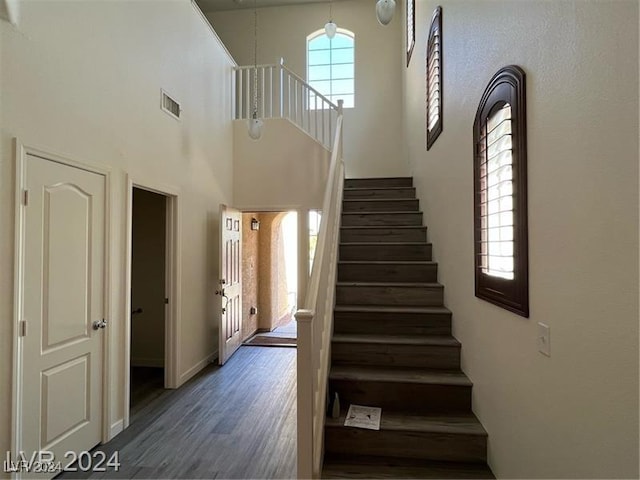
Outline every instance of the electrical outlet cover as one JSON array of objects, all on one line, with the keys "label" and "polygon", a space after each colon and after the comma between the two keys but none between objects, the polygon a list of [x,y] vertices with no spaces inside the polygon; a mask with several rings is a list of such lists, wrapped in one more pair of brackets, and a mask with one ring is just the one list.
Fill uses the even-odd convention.
[{"label": "electrical outlet cover", "polygon": [[550,327],[544,323],[538,322],[538,334],[537,338],[538,350],[545,355],[550,356]]}]

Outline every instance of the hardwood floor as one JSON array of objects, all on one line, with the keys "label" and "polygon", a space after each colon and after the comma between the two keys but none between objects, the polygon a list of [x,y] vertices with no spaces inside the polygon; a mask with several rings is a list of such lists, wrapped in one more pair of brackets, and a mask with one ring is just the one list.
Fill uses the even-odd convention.
[{"label": "hardwood floor", "polygon": [[289,348],[264,348],[242,346],[224,367],[211,365],[178,390],[166,390],[141,407],[129,428],[108,443],[96,448],[109,456],[118,450],[121,464],[120,471],[96,472],[90,475],[66,473],[57,478],[296,478],[296,350]]}]

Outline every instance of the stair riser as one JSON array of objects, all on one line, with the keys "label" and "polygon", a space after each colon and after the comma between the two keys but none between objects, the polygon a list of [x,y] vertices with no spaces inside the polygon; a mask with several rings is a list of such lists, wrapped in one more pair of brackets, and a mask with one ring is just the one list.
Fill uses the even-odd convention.
[{"label": "stair riser", "polygon": [[395,213],[351,214],[343,214],[341,221],[342,226],[388,226],[401,225],[422,226],[422,212],[416,212],[414,213]]},{"label": "stair riser", "polygon": [[339,333],[352,333],[426,335],[451,335],[451,314],[428,314],[420,313],[404,314],[372,312],[336,312],[334,314],[334,332]]},{"label": "stair riser", "polygon": [[393,199],[397,198],[408,199],[412,199],[416,197],[415,188],[400,188],[394,189],[390,188],[384,189],[379,189],[372,188],[364,190],[354,190],[344,189],[344,199],[379,199],[388,198]]},{"label": "stair riser", "polygon": [[341,244],[339,248],[339,256],[340,260],[388,260],[431,261],[432,250],[431,245],[426,243],[417,245],[378,245],[374,244],[370,245],[353,245]]},{"label": "stair riser", "polygon": [[402,282],[437,282],[437,264],[420,264],[416,265],[406,264],[339,264],[338,269],[338,281],[368,281]]},{"label": "stair riser", "polygon": [[346,380],[339,380],[331,379],[330,384],[330,393],[338,392],[341,405],[357,404],[381,407],[384,415],[385,409],[418,414],[441,413],[459,413],[471,411],[471,386],[465,386],[416,383]]},{"label": "stair riser", "polygon": [[369,178],[349,179],[345,179],[344,186],[346,188],[369,188],[392,187],[411,187],[413,186],[411,177],[399,177],[397,178]]},{"label": "stair riser", "polygon": [[373,228],[341,229],[340,238],[340,242],[426,242],[426,227],[404,228],[391,228]]},{"label": "stair riser", "polygon": [[392,305],[415,306],[442,306],[443,302],[443,289],[440,287],[421,287],[385,286],[363,286],[341,285],[337,287],[336,300],[336,305]]},{"label": "stair riser", "polygon": [[370,365],[427,368],[434,369],[457,370],[460,366],[460,348],[456,346],[404,345],[366,344],[358,343],[333,342],[332,347],[332,365]]},{"label": "stair riser", "polygon": [[478,462],[486,462],[487,440],[486,436],[429,432],[392,431],[384,430],[379,431],[354,428],[344,428],[326,427],[325,432],[325,452],[329,454],[346,455],[366,455],[441,461]]},{"label": "stair riser", "polygon": [[396,212],[405,211],[414,212],[419,210],[419,203],[417,199],[389,199],[384,201],[346,200],[343,203],[343,212],[383,212],[387,211]]}]

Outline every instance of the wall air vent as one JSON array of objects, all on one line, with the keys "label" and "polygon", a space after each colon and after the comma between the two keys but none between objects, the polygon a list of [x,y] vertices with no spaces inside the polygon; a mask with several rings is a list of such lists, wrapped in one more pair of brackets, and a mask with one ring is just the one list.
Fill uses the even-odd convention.
[{"label": "wall air vent", "polygon": [[161,90],[161,106],[162,110],[176,119],[180,119],[181,112],[181,108],[179,103],[168,95],[164,90]]}]

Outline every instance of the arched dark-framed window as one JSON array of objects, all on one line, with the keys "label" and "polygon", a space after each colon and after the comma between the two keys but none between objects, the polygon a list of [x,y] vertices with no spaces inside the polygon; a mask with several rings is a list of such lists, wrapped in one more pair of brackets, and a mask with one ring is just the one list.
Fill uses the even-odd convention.
[{"label": "arched dark-framed window", "polygon": [[442,69],[442,9],[439,5],[434,12],[429,30],[426,52],[426,121],[427,125],[426,132],[426,147],[428,151],[443,130],[443,114],[442,101],[443,96]]},{"label": "arched dark-framed window", "polygon": [[512,65],[503,68],[494,75],[482,96],[474,121],[474,168],[475,292],[476,296],[525,317],[529,317],[528,282],[527,166],[525,74],[520,67]]}]

